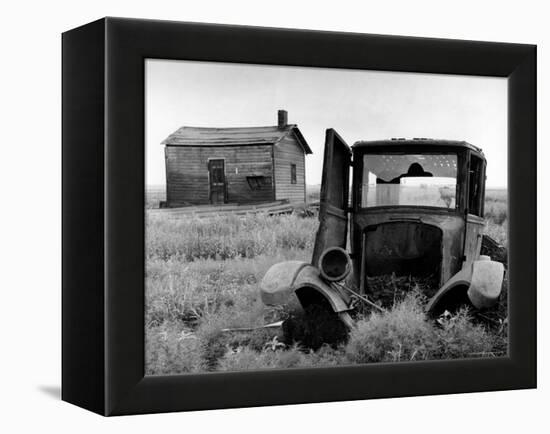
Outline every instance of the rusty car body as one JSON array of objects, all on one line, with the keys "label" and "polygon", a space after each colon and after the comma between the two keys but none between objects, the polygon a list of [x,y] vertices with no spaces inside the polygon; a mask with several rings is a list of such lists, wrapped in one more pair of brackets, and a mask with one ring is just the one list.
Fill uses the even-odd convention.
[{"label": "rusty car body", "polygon": [[485,221],[484,214],[486,159],[481,149],[464,141],[421,139],[398,139],[357,142],[350,148],[332,128],[326,131],[319,214],[319,223],[311,263],[288,261],[276,264],[269,269],[261,283],[261,298],[266,305],[283,305],[298,300],[303,309],[313,304],[322,305],[338,315],[350,328],[354,323],[350,315],[357,297],[367,302],[376,298],[376,280],[382,276],[408,276],[430,282],[424,290],[427,301],[426,312],[436,315],[465,303],[482,310],[496,303],[501,291],[504,272],[503,264],[480,254]]}]

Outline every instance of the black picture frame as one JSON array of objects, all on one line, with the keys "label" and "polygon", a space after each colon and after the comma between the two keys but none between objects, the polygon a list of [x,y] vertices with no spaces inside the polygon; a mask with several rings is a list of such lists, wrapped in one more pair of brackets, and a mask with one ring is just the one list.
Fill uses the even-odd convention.
[{"label": "black picture frame", "polygon": [[[111,18],[105,18],[62,34],[63,197],[62,346],[62,399],[103,415],[113,415],[300,403],[516,389],[536,387],[536,46],[530,45],[404,37]],[[508,77],[509,226],[509,356],[501,358],[395,363],[340,367],[144,377],[144,60],[148,58],[283,65]]]}]

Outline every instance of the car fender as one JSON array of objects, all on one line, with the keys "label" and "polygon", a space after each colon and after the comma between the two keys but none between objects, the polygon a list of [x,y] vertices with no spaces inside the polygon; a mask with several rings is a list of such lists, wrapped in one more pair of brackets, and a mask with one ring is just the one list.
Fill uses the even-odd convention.
[{"label": "car fender", "polygon": [[473,262],[473,269],[471,281],[467,294],[469,299],[476,308],[481,309],[490,307],[497,302],[501,292],[504,275],[504,265],[499,262],[488,260],[482,260]]},{"label": "car fender", "polygon": [[437,314],[444,310],[449,299],[458,296],[462,296],[466,297],[466,293],[467,289],[470,285],[472,276],[472,266],[468,266],[463,268],[446,282],[429,301],[426,307],[426,311],[431,314]]},{"label": "car fender", "polygon": [[344,312],[350,309],[349,303],[350,299],[347,294],[339,290],[321,278],[320,270],[313,266],[309,265],[301,269],[296,278],[294,284],[294,291],[303,306],[306,302],[304,297],[301,295],[306,293],[306,291],[314,291],[325,298],[328,301],[334,312]]},{"label": "car fender", "polygon": [[263,303],[269,306],[286,304],[292,299],[295,287],[294,285],[296,278],[301,271],[311,264],[301,261],[284,261],[271,266],[264,276],[260,284],[260,295]]},{"label": "car fender", "polygon": [[349,297],[320,278],[320,271],[315,267],[305,262],[299,261],[286,261],[274,265],[268,270],[261,282],[260,287],[260,293],[263,303],[267,305],[283,305],[292,302],[294,293],[298,298],[302,306],[307,303],[304,295],[308,292],[314,291],[317,294],[323,296],[330,305],[334,312],[340,313],[349,310]]},{"label": "car fender", "polygon": [[482,256],[480,259],[464,267],[443,285],[431,299],[426,307],[427,313],[435,313],[447,308],[446,303],[450,300],[456,300],[469,301],[472,305],[478,309],[490,307],[498,300],[501,290],[504,272],[504,266],[499,262],[494,261]]}]

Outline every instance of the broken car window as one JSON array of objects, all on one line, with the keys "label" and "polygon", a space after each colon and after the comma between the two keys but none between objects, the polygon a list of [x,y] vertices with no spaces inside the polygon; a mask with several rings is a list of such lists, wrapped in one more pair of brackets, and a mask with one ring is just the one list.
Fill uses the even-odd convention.
[{"label": "broken car window", "polygon": [[456,209],[457,163],[457,155],[452,153],[444,154],[439,153],[405,154],[366,154],[363,158],[363,169],[361,207],[396,206],[427,206]]}]

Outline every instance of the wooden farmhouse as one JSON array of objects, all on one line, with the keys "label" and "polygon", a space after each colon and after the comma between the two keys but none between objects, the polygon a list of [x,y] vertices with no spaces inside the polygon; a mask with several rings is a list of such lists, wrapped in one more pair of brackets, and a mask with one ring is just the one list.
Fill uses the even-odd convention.
[{"label": "wooden farmhouse", "polygon": [[162,143],[165,147],[166,177],[166,206],[171,207],[206,204],[247,204],[285,200],[292,202],[305,202],[305,155],[313,153],[296,125],[287,123],[287,112],[281,109],[278,113],[278,122],[277,126],[238,128],[220,128],[182,127],[166,138]]}]

